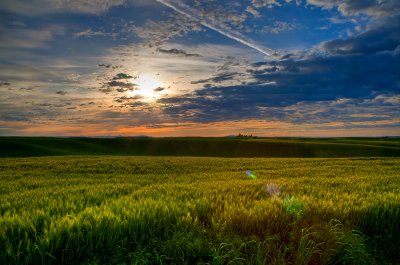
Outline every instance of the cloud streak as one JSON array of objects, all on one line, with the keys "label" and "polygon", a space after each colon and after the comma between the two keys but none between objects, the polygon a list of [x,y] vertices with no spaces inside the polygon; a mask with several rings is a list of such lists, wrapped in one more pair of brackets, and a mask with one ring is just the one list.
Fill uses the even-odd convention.
[{"label": "cloud streak", "polygon": [[258,51],[269,57],[273,56],[274,51],[271,49],[262,46],[254,41],[243,36],[241,34],[228,29],[224,29],[218,26],[213,24],[205,19],[198,16],[195,11],[190,7],[183,3],[175,1],[161,0],[156,0],[157,2],[174,10],[179,13],[192,19],[204,26],[225,36],[240,43]]}]

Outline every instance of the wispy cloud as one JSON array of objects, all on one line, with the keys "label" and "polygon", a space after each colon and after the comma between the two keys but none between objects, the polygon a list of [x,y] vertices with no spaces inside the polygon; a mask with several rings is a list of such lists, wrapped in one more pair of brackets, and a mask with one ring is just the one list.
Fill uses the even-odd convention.
[{"label": "wispy cloud", "polygon": [[376,17],[397,16],[400,10],[400,2],[397,0],[392,0],[382,1],[378,0],[362,1],[353,1],[345,0],[347,1],[325,0],[307,0],[307,3],[313,5],[321,7],[327,9],[337,8],[343,15],[348,16],[352,16],[362,14],[366,14],[370,16]]},{"label": "wispy cloud", "polygon": [[258,51],[268,56],[272,56],[274,52],[273,50],[263,46],[248,38],[247,38],[238,32],[216,25],[206,19],[201,17],[196,14],[196,10],[193,9],[189,6],[179,1],[157,0],[156,1],[174,10],[179,13],[188,17],[194,20],[202,25],[227,37],[238,42]]},{"label": "wispy cloud", "polygon": [[124,4],[125,0],[93,0],[89,1],[85,0],[33,0],[29,1],[21,0],[2,0],[0,3],[0,9],[9,11],[24,15],[32,16],[36,16],[50,13],[69,12],[78,13],[101,14],[114,7]]},{"label": "wispy cloud", "polygon": [[282,21],[275,21],[273,25],[274,26],[265,26],[259,31],[262,33],[270,33],[277,34],[281,32],[290,31],[292,31],[298,28],[300,26],[296,23],[294,23]]},{"label": "wispy cloud", "polygon": [[45,48],[49,46],[48,43],[55,39],[55,37],[64,34],[64,28],[61,26],[51,26],[40,29],[13,28],[12,27],[12,31],[6,28],[0,24],[0,49],[28,49]]},{"label": "wispy cloud", "polygon": [[73,35],[75,38],[88,37],[100,36],[101,37],[112,37],[114,40],[118,35],[118,33],[112,33],[101,31],[93,31],[92,29],[88,29],[86,30],[74,33],[73,34]]}]

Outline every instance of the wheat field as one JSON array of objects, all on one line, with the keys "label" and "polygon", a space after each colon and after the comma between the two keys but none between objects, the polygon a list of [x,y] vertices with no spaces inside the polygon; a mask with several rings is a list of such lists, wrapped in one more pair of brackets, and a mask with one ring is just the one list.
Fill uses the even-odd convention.
[{"label": "wheat field", "polygon": [[[63,157],[6,158],[0,159],[0,264],[300,264],[398,264],[400,260],[400,158],[211,158],[191,157],[99,157],[65,156]],[[256,178],[249,178],[246,172],[251,172]]]}]

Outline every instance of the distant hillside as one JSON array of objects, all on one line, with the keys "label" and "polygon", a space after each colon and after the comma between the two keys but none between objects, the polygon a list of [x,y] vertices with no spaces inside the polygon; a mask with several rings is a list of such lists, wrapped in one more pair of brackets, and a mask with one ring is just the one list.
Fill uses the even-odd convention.
[{"label": "distant hillside", "polygon": [[0,137],[0,157],[58,156],[67,155],[122,155],[145,156],[193,156],[216,157],[324,157],[400,157],[400,138],[258,138],[254,139],[248,138],[135,138],[64,138],[42,137]]}]

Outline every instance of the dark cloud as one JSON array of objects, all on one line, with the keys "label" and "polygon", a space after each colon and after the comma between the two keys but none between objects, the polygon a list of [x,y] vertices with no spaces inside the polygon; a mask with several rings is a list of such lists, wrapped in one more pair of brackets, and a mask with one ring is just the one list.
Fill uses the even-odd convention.
[{"label": "dark cloud", "polygon": [[176,56],[193,57],[203,57],[199,54],[187,53],[186,51],[178,49],[172,48],[174,49],[167,49],[159,48],[158,47],[157,52],[165,54],[176,55]]},{"label": "dark cloud", "polygon": [[108,86],[113,87],[120,87],[124,88],[131,89],[135,90],[136,88],[136,84],[121,82],[122,81],[118,81],[112,80],[114,81],[110,81],[106,83]]},{"label": "dark cloud", "polygon": [[40,103],[42,104],[37,104],[37,106],[44,107],[48,107],[53,105],[49,103]]},{"label": "dark cloud", "polygon": [[105,87],[107,88],[102,88],[98,90],[101,92],[107,94],[112,92],[115,90],[111,87]]},{"label": "dark cloud", "polygon": [[117,75],[113,77],[113,80],[129,79],[135,79],[138,77],[134,77],[128,74],[124,73],[118,73]]},{"label": "dark cloud", "polygon": [[7,82],[1,82],[0,80],[0,86],[8,86],[6,87],[11,86],[11,83]]},{"label": "dark cloud", "polygon": [[10,102],[0,102],[0,121],[12,122],[16,122],[20,121],[27,122],[28,125],[36,124],[50,120],[59,118],[63,119],[62,115],[65,114],[66,107],[70,107],[72,103],[68,102],[64,102],[64,99],[57,101],[56,99],[51,101],[62,103],[34,103],[35,98],[32,96],[32,101]]},{"label": "dark cloud", "polygon": [[[288,107],[298,104],[313,104],[317,102],[330,102],[345,98],[352,100],[357,99],[363,100],[380,95],[398,95],[400,91],[400,61],[395,52],[400,44],[398,25],[371,30],[347,40],[338,40],[325,43],[321,48],[326,52],[321,54],[303,55],[302,60],[289,58],[280,61],[260,62],[247,65],[246,75],[242,78],[253,81],[237,85],[220,87],[217,82],[237,79],[238,73],[222,73],[209,79],[193,81],[193,84],[206,83],[202,89],[183,97],[169,98],[159,100],[165,107],[165,112],[171,115],[177,115],[183,119],[205,122],[216,121],[258,118],[287,119],[294,119],[296,112]],[[300,117],[308,117],[297,120],[307,121],[311,116],[322,121],[327,112],[326,111],[319,114],[307,115],[303,112]],[[343,46],[348,47],[347,52],[342,52]],[[306,110],[312,113],[311,109]],[[376,109],[376,114],[380,111]]]},{"label": "dark cloud", "polygon": [[114,90],[121,93],[124,92],[129,91],[133,91],[138,89],[136,84],[124,82],[123,81],[111,80],[111,81],[104,83],[101,89],[98,90],[100,91],[107,94],[108,93],[115,91]]},{"label": "dark cloud", "polygon": [[18,114],[13,113],[13,114],[10,113],[0,114],[0,121],[12,122],[15,121],[29,121],[32,119],[26,115],[22,113]]},{"label": "dark cloud", "polygon": [[103,67],[108,69],[112,68],[110,69],[117,69],[123,67],[119,65],[104,64],[98,64],[98,67]]},{"label": "dark cloud", "polygon": [[99,67],[109,68],[113,65],[108,64],[98,64]]},{"label": "dark cloud", "polygon": [[290,120],[296,123],[301,123],[314,122],[323,123],[328,121],[352,123],[352,126],[373,126],[380,123],[386,126],[400,126],[397,122],[400,112],[397,107],[399,102],[399,96],[389,95],[379,95],[371,98],[361,99],[340,99],[332,101],[312,102],[313,103],[301,102],[296,104],[283,110],[283,111],[287,113]]},{"label": "dark cloud", "polygon": [[116,98],[113,100],[119,103],[131,102],[134,101],[138,100],[143,99],[143,96],[139,95],[137,95],[130,97],[124,96]]},{"label": "dark cloud", "polygon": [[234,79],[235,77],[239,75],[238,73],[234,72],[223,72],[225,73],[220,73],[215,76],[211,78],[192,81],[191,80],[191,84],[195,84],[210,83],[221,83],[221,82]]},{"label": "dark cloud", "polygon": [[35,87],[20,87],[19,90],[31,91],[35,90]]},{"label": "dark cloud", "polygon": [[[379,52],[391,52],[400,46],[400,23],[394,23],[378,27],[374,29],[365,32],[357,36],[349,38],[345,40],[335,40],[323,43],[322,45],[322,49],[331,54],[339,54],[346,55],[351,54],[366,55],[373,54]],[[400,21],[400,17],[397,17],[398,21]]]},{"label": "dark cloud", "polygon": [[166,89],[163,87],[159,87],[153,90],[156,92],[160,92]]},{"label": "dark cloud", "polygon": [[119,87],[115,90],[118,92],[122,93],[128,91],[130,90],[128,89],[123,87]]},{"label": "dark cloud", "polygon": [[137,102],[130,103],[129,106],[134,107],[140,107],[148,105],[148,104],[145,103],[140,101],[135,101]]},{"label": "dark cloud", "polygon": [[63,95],[64,95],[68,94],[68,92],[64,91],[57,91],[56,94]]},{"label": "dark cloud", "polygon": [[258,65],[263,66],[265,66],[265,64],[254,64],[252,65],[256,68],[250,68],[246,70],[246,72],[254,75],[268,73],[272,73],[277,71],[280,69],[275,65],[268,65],[265,67],[261,68],[257,67]]}]

